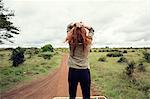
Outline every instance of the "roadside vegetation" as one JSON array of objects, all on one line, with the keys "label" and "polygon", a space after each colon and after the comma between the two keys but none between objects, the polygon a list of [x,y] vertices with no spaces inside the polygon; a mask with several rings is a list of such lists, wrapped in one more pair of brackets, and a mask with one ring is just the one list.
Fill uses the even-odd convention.
[{"label": "roadside vegetation", "polygon": [[[110,99],[150,99],[150,78],[149,80],[150,74],[150,65],[149,61],[150,53],[150,49],[148,48],[134,48],[125,48],[127,49],[119,48],[113,49],[115,48],[100,48],[102,49],[94,48],[96,49],[92,49],[90,54],[89,57],[90,64],[91,68],[91,73],[92,81],[98,90],[100,94],[100,95],[104,95]],[[108,60],[106,61],[103,60]]]},{"label": "roadside vegetation", "polygon": [[9,90],[18,85],[18,84],[22,84],[24,82],[28,82],[32,81],[32,80],[40,77],[41,76],[47,75],[53,71],[58,68],[61,61],[61,53],[60,51],[56,51],[54,48],[50,48],[53,46],[45,45],[46,47],[43,46],[42,48],[22,48],[18,47],[14,49],[10,48],[2,49],[0,49],[0,92],[4,92]]},{"label": "roadside vegetation", "polygon": [[[89,60],[91,68],[91,71],[92,83],[99,93],[99,95],[103,95],[107,97],[109,98],[107,99],[149,99],[150,97],[150,78],[149,80],[150,74],[150,49],[148,48],[94,48],[90,50]],[[4,49],[0,49],[0,72],[1,76],[0,81],[0,86],[1,92],[5,92],[5,91],[9,90],[15,86],[24,82],[32,81],[32,80],[44,75],[51,73],[59,66],[61,58],[61,54],[64,53],[68,52],[68,48],[56,48],[54,49],[50,47],[52,46],[45,45],[45,48],[44,46],[40,48],[23,48],[24,52],[24,59],[23,63],[22,63],[17,66],[13,66],[13,62],[11,58],[13,49],[12,48]]]}]

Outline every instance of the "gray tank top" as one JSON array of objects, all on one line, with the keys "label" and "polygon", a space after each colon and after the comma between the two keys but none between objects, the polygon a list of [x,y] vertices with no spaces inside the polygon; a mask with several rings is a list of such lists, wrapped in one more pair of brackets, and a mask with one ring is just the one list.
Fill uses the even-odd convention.
[{"label": "gray tank top", "polygon": [[88,69],[86,68],[90,69],[89,63],[88,60],[88,55],[90,51],[90,46],[91,45],[87,46],[87,51],[86,49],[84,53],[83,48],[83,47],[82,43],[79,43],[76,48],[74,52],[74,56],[73,54],[73,50],[72,45],[69,45],[70,52],[69,53],[68,66],[72,68],[81,69]]}]

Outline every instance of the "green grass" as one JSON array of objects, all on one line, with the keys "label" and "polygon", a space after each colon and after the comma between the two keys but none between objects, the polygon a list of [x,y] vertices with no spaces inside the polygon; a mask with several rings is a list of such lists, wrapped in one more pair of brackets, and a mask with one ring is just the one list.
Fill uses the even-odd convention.
[{"label": "green grass", "polygon": [[3,92],[4,92],[12,88],[17,85],[27,81],[32,81],[30,80],[40,77],[38,76],[43,76],[49,74],[47,73],[51,73],[54,70],[59,67],[60,62],[61,58],[61,55],[59,54],[54,55],[51,59],[45,59],[42,57],[38,57],[37,53],[30,58],[26,58],[28,57],[28,55],[24,56],[26,57],[25,62],[17,67],[13,67],[10,60],[9,59],[10,55],[11,55],[10,51],[0,51],[0,54],[5,54],[1,57],[2,59],[2,60],[0,64],[0,91]]},{"label": "green grass", "polygon": [[11,62],[9,61],[11,54],[11,52],[9,51],[0,51],[0,69],[2,67],[6,67],[10,66]]},{"label": "green grass", "polygon": [[[98,91],[99,91],[104,95],[110,98],[111,99],[146,99],[150,98],[150,93],[149,95],[150,89],[150,78],[149,80],[150,74],[150,64],[145,62],[144,63],[146,70],[145,72],[139,72],[137,71],[139,70],[135,69],[134,77],[132,78],[130,78],[123,73],[123,71],[125,71],[126,64],[122,64],[117,62],[119,58],[120,57],[107,57],[106,62],[102,62],[98,61],[99,57],[104,56],[109,52],[92,52],[91,54],[90,52],[89,58],[91,69],[91,75],[93,83],[98,87]],[[137,64],[139,60],[141,60],[143,56],[142,55],[140,52],[129,52],[123,56],[130,60],[134,60]],[[147,89],[148,87],[148,91]]]},{"label": "green grass", "polygon": [[[135,71],[132,78],[129,77],[123,73],[125,71],[125,67],[128,66],[124,63],[120,63],[116,62],[118,61],[120,57],[107,57],[106,56],[107,53],[110,53],[108,52],[94,52],[90,53],[89,58],[91,69],[91,73],[92,81],[94,84],[97,89],[98,87],[98,91],[107,97],[110,97],[107,99],[149,99],[150,97],[150,78],[149,80],[150,74],[150,63],[145,62],[143,63],[145,67],[146,72],[139,72],[136,65]],[[30,59],[29,57],[28,59],[29,55],[25,55],[26,59],[24,63],[18,67],[13,67],[11,66],[11,62],[9,59],[11,52],[9,51],[0,51],[0,90],[3,92],[8,90],[21,83],[26,81],[30,81],[37,77],[44,75],[46,75],[54,70],[59,67],[61,57],[60,53],[59,53],[55,55],[49,60],[50,59],[45,59],[42,57],[38,57],[38,55],[33,55]],[[129,60],[134,60],[136,64],[143,60],[143,55],[142,53],[143,49],[135,50],[135,52],[132,52],[133,49],[125,49],[129,52],[122,55]],[[106,58],[106,62],[97,61],[100,57],[106,57]],[[59,52],[67,52],[68,49],[55,49]],[[119,49],[123,51],[124,49]]]}]

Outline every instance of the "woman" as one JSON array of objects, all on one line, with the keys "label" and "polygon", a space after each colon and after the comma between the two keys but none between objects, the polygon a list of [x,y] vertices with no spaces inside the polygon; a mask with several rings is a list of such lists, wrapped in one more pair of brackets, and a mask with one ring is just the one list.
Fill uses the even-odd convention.
[{"label": "woman", "polygon": [[76,95],[77,88],[78,82],[80,83],[82,91],[83,99],[90,99],[90,86],[91,82],[90,73],[90,67],[88,61],[88,53],[89,53],[92,40],[92,35],[93,37],[94,32],[93,28],[85,25],[81,22],[75,22],[77,23],[72,23],[68,25],[67,30],[67,34],[66,41],[68,42],[70,51],[68,62],[69,70],[68,77],[69,89],[69,93],[70,99],[75,99]]}]

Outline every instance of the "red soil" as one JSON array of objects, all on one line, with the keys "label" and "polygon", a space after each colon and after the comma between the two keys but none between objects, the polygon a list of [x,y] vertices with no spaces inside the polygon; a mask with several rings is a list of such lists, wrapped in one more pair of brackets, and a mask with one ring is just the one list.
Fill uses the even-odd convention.
[{"label": "red soil", "polygon": [[[68,55],[66,54],[64,54],[61,61],[60,68],[56,70],[53,74],[48,75],[48,76],[43,78],[39,80],[33,81],[33,82],[29,84],[13,90],[5,93],[1,95],[1,99],[51,99],[56,96],[58,97],[63,96],[69,96],[68,93],[68,82],[67,78],[69,77],[67,77],[68,69],[67,65]],[[77,96],[82,96],[82,93],[79,85],[77,91]],[[94,93],[91,93],[95,95],[95,91]]]}]

